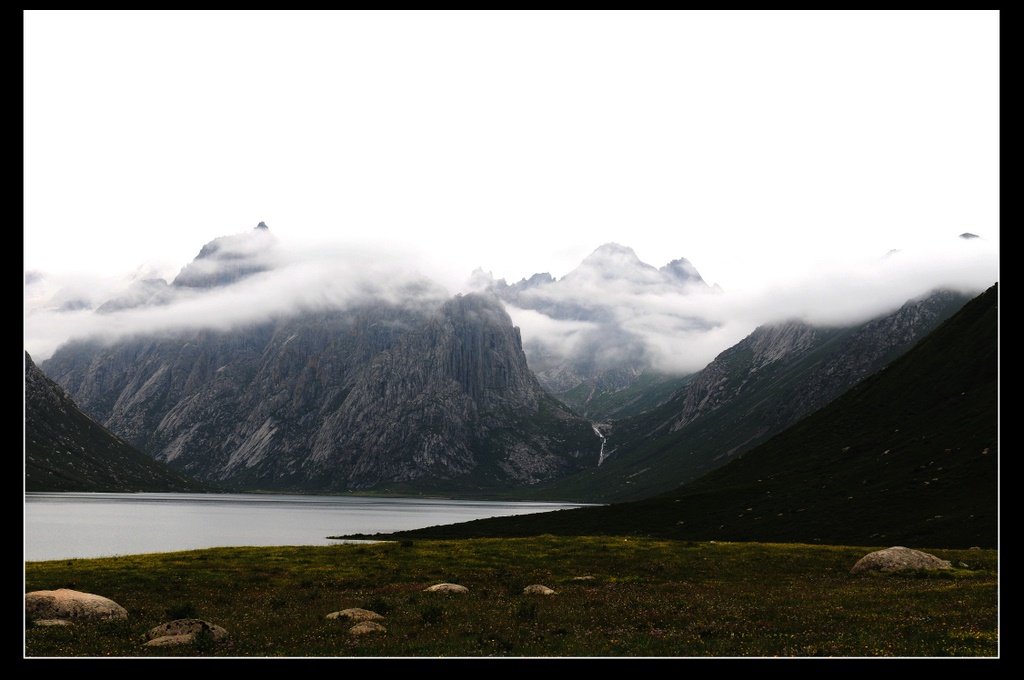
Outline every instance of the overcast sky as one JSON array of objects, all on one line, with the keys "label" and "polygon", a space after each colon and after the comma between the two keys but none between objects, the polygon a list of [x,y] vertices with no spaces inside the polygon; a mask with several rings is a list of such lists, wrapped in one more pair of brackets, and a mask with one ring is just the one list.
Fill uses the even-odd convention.
[{"label": "overcast sky", "polygon": [[[284,248],[321,258],[400,259],[455,292],[477,267],[511,283],[540,271],[560,278],[603,243],[620,243],[657,268],[683,256],[735,301],[728,313],[754,322],[769,300],[794,311],[865,309],[871,296],[888,299],[946,280],[965,288],[984,288],[998,280],[999,216],[999,11],[425,11],[24,11],[24,266],[62,284],[124,274],[144,265],[170,279],[213,238],[250,231],[263,220]],[[46,356],[65,330],[35,311],[48,303],[39,290],[26,286],[26,350]],[[966,231],[982,237],[969,244],[958,237]],[[900,266],[885,255],[898,249]]]}]

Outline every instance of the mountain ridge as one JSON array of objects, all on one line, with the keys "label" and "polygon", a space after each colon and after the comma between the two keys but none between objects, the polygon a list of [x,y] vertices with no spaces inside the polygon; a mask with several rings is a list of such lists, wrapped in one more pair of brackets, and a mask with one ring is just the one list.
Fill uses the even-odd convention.
[{"label": "mountain ridge", "polygon": [[[590,375],[558,401],[542,388],[522,337],[495,287],[452,297],[412,281],[395,297],[393,288],[367,286],[358,301],[338,309],[298,309],[229,330],[202,329],[135,337],[112,344],[81,340],[64,346],[43,364],[91,415],[136,447],[182,473],[242,491],[441,493],[616,503],[662,492],[705,475],[824,405],[910,347],[967,299],[943,290],[910,302],[894,312],[855,326],[813,326],[799,320],[762,326],[693,375],[666,375],[651,371],[641,350],[632,355],[636,362],[595,367],[577,361]],[[699,280],[703,294],[709,288],[684,257],[657,269],[640,261],[629,247],[606,243],[563,280],[540,274],[522,281],[524,290],[593,277],[640,281],[640,290],[667,290],[685,300],[678,279]],[[275,244],[264,222],[250,233],[216,239],[200,249],[204,285],[184,286],[188,296],[202,296],[273,268]],[[590,321],[603,318],[614,327],[611,298],[593,307]],[[591,313],[555,297],[563,313],[580,317]],[[131,303],[156,307],[164,302],[157,296]]]},{"label": "mountain ridge", "polygon": [[590,424],[544,393],[527,367],[519,334],[498,301],[479,293],[449,299],[431,312],[380,303],[344,311],[301,314],[236,331],[205,331],[123,341],[106,348],[98,343],[74,342],[60,349],[43,366],[90,414],[140,449],[192,476],[235,489],[336,492],[378,489],[415,482],[432,488],[477,489],[538,481],[597,459],[600,443]]},{"label": "mountain ridge", "polygon": [[963,306],[903,354],[826,405],[743,455],[695,480],[667,492],[638,500],[527,516],[496,518],[387,534],[346,537],[396,540],[588,535],[641,536],[672,540],[781,542],[844,545],[915,545],[939,548],[999,548],[999,376],[998,285],[994,285]]},{"label": "mountain ridge", "polygon": [[614,420],[601,427],[606,438],[605,461],[601,466],[559,481],[557,487],[545,484],[526,490],[529,498],[537,500],[558,498],[591,502],[623,502],[662,492],[700,477],[829,403],[847,389],[899,356],[960,308],[969,298],[950,291],[939,291],[908,302],[895,312],[852,327],[820,327],[797,321],[761,326],[734,346],[727,349],[660,404],[640,414]]}]

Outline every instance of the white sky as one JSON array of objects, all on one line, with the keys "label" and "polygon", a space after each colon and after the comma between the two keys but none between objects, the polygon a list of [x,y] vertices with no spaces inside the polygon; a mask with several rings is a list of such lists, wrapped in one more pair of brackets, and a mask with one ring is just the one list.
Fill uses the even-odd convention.
[{"label": "white sky", "polygon": [[[841,277],[847,262],[859,269],[893,249],[923,254],[925,278],[963,268],[958,277],[987,286],[998,280],[999,202],[999,11],[422,11],[24,11],[24,265],[56,276],[115,275],[155,261],[170,278],[215,237],[250,231],[262,219],[282,243],[320,251],[375,248],[409,252],[424,269],[454,287],[478,266],[511,283],[540,271],[561,277],[604,242],[619,242],[655,268],[685,256],[706,280],[728,291],[753,291],[770,284],[797,307],[802,291],[826,300],[831,288],[807,283],[807,276]],[[963,231],[982,236],[987,252],[962,258]]]}]

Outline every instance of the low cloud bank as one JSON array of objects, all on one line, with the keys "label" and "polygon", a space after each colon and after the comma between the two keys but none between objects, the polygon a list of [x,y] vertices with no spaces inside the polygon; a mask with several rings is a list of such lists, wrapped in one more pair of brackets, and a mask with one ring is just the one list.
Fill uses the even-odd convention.
[{"label": "low cloud bank", "polygon": [[[724,350],[740,341],[759,326],[793,320],[824,326],[854,325],[893,311],[907,301],[943,288],[975,296],[998,281],[998,248],[982,239],[958,240],[941,248],[895,251],[882,256],[855,261],[835,259],[806,262],[803,271],[773,270],[759,287],[735,290],[691,287],[680,289],[638,280],[567,276],[556,286],[546,286],[521,293],[532,309],[510,306],[510,314],[525,338],[547,367],[592,353],[596,356],[634,358],[639,355],[657,370],[684,375],[700,370]],[[585,308],[588,321],[564,318],[565,310]]]},{"label": "low cloud bank", "polygon": [[[170,333],[188,329],[226,330],[300,312],[348,308],[375,300],[404,305],[437,305],[449,296],[449,291],[417,271],[413,263],[399,255],[350,248],[282,251],[274,253],[270,269],[249,274],[231,284],[204,288],[175,286],[166,281],[157,282],[137,276],[115,280],[63,279],[36,273],[26,277],[25,347],[37,362],[45,360],[65,341],[88,338],[111,342],[130,336]],[[206,262],[198,270],[205,276],[215,275],[218,270]]]},{"label": "low cloud bank", "polygon": [[[893,310],[908,300],[942,287],[976,295],[998,281],[998,247],[984,239],[958,240],[952,248],[896,252],[861,262],[818,261],[806,263],[802,271],[773,270],[760,287],[735,290],[710,288],[674,288],[638,278],[634,280],[588,275],[556,290],[538,292],[552,308],[585,304],[592,312],[588,318],[566,319],[522,306],[506,305],[514,323],[521,328],[524,345],[545,355],[549,361],[584,356],[609,365],[623,358],[641,357],[659,370],[683,374],[697,371],[760,325],[796,319],[823,326],[857,323]],[[37,363],[50,357],[59,345],[73,338],[116,338],[197,328],[227,329],[301,311],[343,308],[377,299],[409,305],[436,305],[454,293],[468,292],[474,287],[467,272],[455,274],[430,265],[433,260],[421,253],[368,247],[288,248],[278,246],[259,255],[267,270],[251,273],[233,284],[210,288],[171,287],[169,279],[145,289],[143,283],[160,273],[144,267],[126,277],[103,279],[66,278],[38,272],[25,273],[25,348]],[[121,298],[127,306],[102,313],[95,311],[105,302]],[[130,296],[133,289],[141,296],[154,295],[145,305]]]}]

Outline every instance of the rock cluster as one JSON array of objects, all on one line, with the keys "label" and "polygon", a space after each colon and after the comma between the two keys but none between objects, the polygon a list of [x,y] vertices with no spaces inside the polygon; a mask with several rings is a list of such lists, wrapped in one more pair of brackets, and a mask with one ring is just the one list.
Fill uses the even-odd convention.
[{"label": "rock cluster", "polygon": [[[29,591],[25,596],[25,619],[39,626],[69,625],[102,621],[128,619],[128,612],[124,607],[110,599],[99,595],[67,589]],[[180,619],[157,626],[148,631],[145,646],[163,646],[193,643],[201,636],[208,635],[210,643],[219,643],[228,640],[229,634],[224,628],[206,621],[188,618]]]},{"label": "rock cluster", "polygon": [[358,608],[349,608],[339,611],[329,613],[326,618],[329,619],[346,618],[356,622],[382,619],[383,616],[375,612],[369,610]]},{"label": "rock cluster", "polygon": [[385,626],[378,622],[385,617],[373,611],[360,608],[350,608],[330,613],[325,617],[328,619],[344,619],[357,623],[349,629],[349,633],[353,635],[360,635],[370,633],[382,633],[386,632]]}]

